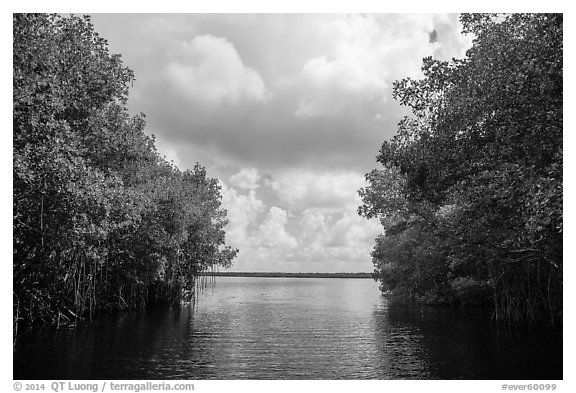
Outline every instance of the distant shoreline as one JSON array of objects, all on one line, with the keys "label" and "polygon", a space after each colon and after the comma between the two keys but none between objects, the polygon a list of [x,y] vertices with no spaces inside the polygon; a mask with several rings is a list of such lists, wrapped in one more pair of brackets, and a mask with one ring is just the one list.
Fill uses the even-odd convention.
[{"label": "distant shoreline", "polygon": [[202,276],[236,277],[260,277],[283,278],[357,278],[372,279],[372,273],[294,273],[272,272],[204,272],[199,274]]}]

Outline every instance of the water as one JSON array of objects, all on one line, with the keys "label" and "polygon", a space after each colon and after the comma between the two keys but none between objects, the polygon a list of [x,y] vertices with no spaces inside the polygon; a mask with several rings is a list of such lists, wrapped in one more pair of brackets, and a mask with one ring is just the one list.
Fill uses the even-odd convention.
[{"label": "water", "polygon": [[379,294],[377,283],[368,279],[260,278],[218,277],[215,285],[202,292],[194,305],[173,306],[103,317],[89,325],[57,330],[47,329],[26,332],[18,339],[14,354],[14,379],[489,379],[562,379],[562,336],[560,331],[538,330],[509,331],[491,326],[487,314],[479,310],[437,309],[385,298]]}]

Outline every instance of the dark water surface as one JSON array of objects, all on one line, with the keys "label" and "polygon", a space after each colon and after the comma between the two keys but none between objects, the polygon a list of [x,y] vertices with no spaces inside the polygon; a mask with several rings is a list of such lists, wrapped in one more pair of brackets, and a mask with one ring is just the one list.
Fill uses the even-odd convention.
[{"label": "dark water surface", "polygon": [[370,279],[266,278],[218,277],[215,284],[201,293],[195,304],[169,307],[102,317],[88,326],[55,330],[47,329],[26,332],[18,339],[14,354],[14,379],[479,379],[562,379],[562,335],[560,330],[524,330],[512,332],[490,326],[489,315],[479,310],[437,309],[384,298],[380,295],[377,284]]}]

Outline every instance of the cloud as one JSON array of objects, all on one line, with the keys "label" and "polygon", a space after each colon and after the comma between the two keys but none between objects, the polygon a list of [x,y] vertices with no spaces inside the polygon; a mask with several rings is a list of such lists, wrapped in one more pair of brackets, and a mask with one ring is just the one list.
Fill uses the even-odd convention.
[{"label": "cloud", "polygon": [[255,193],[253,189],[247,194],[240,194],[236,190],[223,186],[223,205],[228,211],[229,223],[226,228],[227,238],[227,244],[241,249],[232,270],[243,271],[291,271],[290,266],[285,266],[281,263],[298,247],[298,240],[286,230],[286,226],[288,222],[288,217],[286,211],[276,206],[266,206],[262,201],[255,197]]},{"label": "cloud", "polygon": [[225,38],[214,37],[210,35],[195,36],[191,41],[182,43],[178,55],[178,59],[168,63],[165,68],[165,75],[168,82],[185,96],[198,102],[217,103],[225,102],[234,103],[242,100],[255,101],[265,101],[268,96],[263,79],[256,71],[244,65],[235,47]]},{"label": "cloud", "polygon": [[[226,229],[231,246],[239,247],[241,251],[233,270],[314,271],[370,271],[370,254],[374,239],[382,229],[377,221],[367,221],[357,215],[355,210],[360,202],[355,190],[363,183],[362,175],[351,173],[315,174],[293,172],[275,177],[264,175],[254,169],[242,171],[231,176],[227,184],[223,183],[223,205],[228,210],[229,224]],[[259,179],[259,185],[255,190],[240,186],[248,179]]]},{"label": "cloud", "polygon": [[348,211],[343,213],[333,214],[318,209],[308,209],[302,213],[301,222],[303,226],[302,231],[303,235],[300,245],[301,249],[295,259],[327,263],[335,260],[347,262],[348,268],[357,271],[361,266],[366,267],[375,237],[381,232],[381,227],[377,221],[367,221],[352,212]]},{"label": "cloud", "polygon": [[[197,161],[206,167],[210,176],[221,179],[224,208],[228,209],[227,242],[241,251],[233,269],[268,271],[370,271],[374,237],[381,231],[380,224],[364,220],[355,213],[360,201],[356,191],[364,185],[363,174],[377,165],[375,157],[382,142],[395,134],[399,119],[410,112],[392,99],[391,87],[394,81],[406,77],[419,77],[422,58],[431,55],[445,60],[463,55],[471,40],[461,36],[457,15],[393,14],[346,15],[336,14],[258,14],[254,15],[216,14],[129,14],[115,15],[97,14],[92,18],[97,31],[109,41],[112,52],[118,52],[137,76],[127,105],[133,113],[146,113],[146,132],[157,135],[158,151],[184,169],[191,169]],[[438,41],[430,43],[430,34],[434,29]]]},{"label": "cloud", "polygon": [[183,162],[182,162],[178,153],[173,147],[166,143],[163,139],[159,138],[155,138],[155,145],[157,149],[166,160],[170,162],[179,167],[182,167]]},{"label": "cloud", "polygon": [[[226,228],[227,239],[233,246],[252,251],[272,250],[276,252],[283,252],[298,245],[296,239],[288,233],[285,227],[288,221],[287,212],[278,206],[268,206],[256,196],[255,190],[250,190],[246,194],[222,182],[222,206],[227,210],[229,223]],[[260,176],[255,172],[256,177]],[[237,175],[231,177],[237,178]]]},{"label": "cloud", "polygon": [[[112,18],[112,23],[102,33],[135,71],[136,80],[129,104],[132,111],[146,113],[150,130],[175,149],[184,167],[190,167],[198,160],[210,167],[221,168],[236,165],[235,172],[243,167],[281,171],[288,167],[369,171],[381,142],[395,134],[399,119],[408,112],[391,99],[391,84],[397,78],[420,75],[421,58],[428,55],[457,56],[463,53],[464,43],[460,41],[459,28],[456,16],[394,14],[370,15],[311,14],[237,15],[180,14],[176,15],[129,15],[125,17],[97,15],[94,20],[99,31],[104,26],[100,21]],[[428,35],[435,28],[438,33],[438,42],[431,44]],[[119,28],[125,18],[129,23],[124,30]]]},{"label": "cloud", "polygon": [[272,187],[276,192],[280,200],[293,207],[303,209],[303,208],[312,207],[324,210],[351,210],[355,211],[360,202],[357,191],[360,187],[365,186],[364,176],[360,173],[348,172],[325,172],[301,171],[291,171],[281,175],[278,179],[273,182]]},{"label": "cloud", "polygon": [[227,186],[225,182],[221,182],[222,188],[222,205],[227,211],[227,216],[229,223],[226,228],[226,233],[227,241],[234,247],[243,248],[247,243],[249,236],[249,229],[257,224],[260,216],[265,209],[264,203],[257,198],[253,190],[246,194],[239,193],[235,188]]},{"label": "cloud", "polygon": [[298,243],[296,239],[286,231],[285,227],[288,221],[286,211],[273,205],[268,211],[266,216],[258,228],[256,233],[257,247],[264,248],[282,252],[297,247]]},{"label": "cloud", "polygon": [[260,176],[255,168],[249,169],[243,169],[239,172],[231,177],[230,178],[230,183],[235,186],[242,189],[251,190],[256,190],[259,186]]},{"label": "cloud", "polygon": [[438,14],[434,16],[434,27],[437,34],[437,41],[434,46],[434,57],[445,61],[449,61],[453,58],[464,58],[466,50],[471,47],[473,37],[469,35],[453,34],[462,30],[462,26],[460,22],[457,14]]},{"label": "cloud", "polygon": [[303,88],[298,107],[294,113],[299,118],[322,116],[329,117],[339,117],[364,111],[358,111],[359,107],[369,108],[373,117],[385,101],[391,99],[390,89],[393,81],[402,77],[419,75],[421,58],[433,54],[434,46],[429,44],[429,34],[434,28],[433,15],[354,15],[327,21],[322,27],[322,34],[332,37],[335,43],[333,52],[330,58],[325,54],[310,59],[304,64],[300,77]]}]

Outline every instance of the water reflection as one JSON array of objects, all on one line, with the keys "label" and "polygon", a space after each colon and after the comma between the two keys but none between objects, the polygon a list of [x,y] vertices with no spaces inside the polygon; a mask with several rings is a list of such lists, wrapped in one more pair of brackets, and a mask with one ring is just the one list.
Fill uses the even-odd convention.
[{"label": "water reflection", "polygon": [[424,356],[425,350],[422,346],[422,335],[418,328],[412,324],[388,318],[390,311],[395,309],[396,305],[392,302],[387,300],[380,307],[376,307],[372,317],[374,340],[379,356],[377,360],[378,373],[381,377],[389,379],[426,379],[430,377],[429,366],[426,362]]},{"label": "water reflection", "polygon": [[[396,299],[390,301],[385,311],[376,311],[379,326],[375,331],[378,337],[387,329],[396,332],[405,332],[398,335],[401,341],[409,337],[416,342],[409,343],[415,354],[408,363],[422,365],[410,378],[460,379],[562,379],[562,332],[552,328],[526,328],[518,329],[491,323],[489,310],[475,308],[471,309],[451,309],[430,307],[413,302]],[[378,343],[391,337],[377,339]],[[390,344],[399,348],[397,343]],[[419,358],[418,364],[413,358]]]},{"label": "water reflection", "polygon": [[25,333],[18,339],[14,354],[14,379],[390,379],[468,378],[507,379],[542,379],[562,377],[562,334],[546,332],[522,332],[514,335],[495,331],[481,311],[439,310],[387,299],[379,294],[376,283],[360,279],[334,279],[224,278],[201,294],[195,305],[161,308],[100,318],[91,325],[56,331],[48,329]]}]

